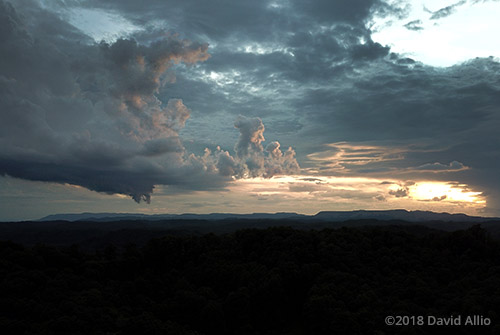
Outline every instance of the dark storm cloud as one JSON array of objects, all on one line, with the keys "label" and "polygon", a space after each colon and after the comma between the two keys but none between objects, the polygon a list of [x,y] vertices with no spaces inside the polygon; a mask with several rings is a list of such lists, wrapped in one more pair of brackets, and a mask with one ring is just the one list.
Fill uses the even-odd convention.
[{"label": "dark storm cloud", "polygon": [[[224,0],[213,3],[208,1],[190,0],[177,1],[170,3],[160,0],[148,0],[144,2],[139,2],[131,0],[112,0],[103,2],[98,0],[77,1],[79,6],[117,11],[134,22],[142,26],[154,34],[156,27],[149,24],[159,19],[166,21],[166,28],[188,35],[192,38],[202,38],[207,37],[211,39],[226,38],[240,31],[241,27],[245,27],[245,34],[259,36],[270,32],[269,25],[281,24],[274,11],[269,10],[269,0],[256,0],[251,2]],[[144,37],[149,38],[146,33]]]},{"label": "dark storm cloud", "polygon": [[[316,133],[324,134],[330,141],[345,140],[350,141],[375,139],[379,140],[440,139],[445,143],[452,142],[450,135],[467,137],[466,133],[478,127],[488,127],[488,119],[497,121],[496,106],[500,103],[498,74],[500,69],[500,65],[492,59],[477,59],[461,65],[443,69],[438,69],[418,64],[401,65],[395,62],[385,60],[372,63],[356,76],[347,81],[337,81],[337,85],[306,90],[297,103],[300,108],[309,112],[314,121]],[[495,135],[488,130],[485,135]],[[483,139],[471,137],[474,141]]]},{"label": "dark storm cloud", "polygon": [[[206,39],[213,42],[216,47],[212,52],[214,57],[202,66],[215,71],[230,69],[255,70],[260,79],[264,73],[281,71],[290,78],[300,80],[308,77],[312,79],[321,75],[326,77],[344,69],[338,63],[351,58],[362,62],[387,55],[388,49],[371,40],[370,31],[364,26],[372,12],[383,10],[387,12],[397,13],[399,9],[377,0],[305,1],[301,0],[285,1],[255,1],[251,3],[230,0],[214,3],[193,0],[177,2],[168,6],[162,5],[161,1],[150,0],[140,4],[134,1],[81,1],[81,6],[98,7],[115,10],[147,27],[147,21],[161,20],[167,24],[160,29],[172,29],[186,36]],[[243,52],[238,47],[257,43],[261,46],[279,46],[288,52],[279,51],[263,54],[251,54]],[[148,32],[152,33],[158,28],[152,27],[138,33],[137,36],[149,41]]]},{"label": "dark storm cloud", "polygon": [[365,20],[373,9],[374,4],[381,4],[381,1],[371,0],[341,0],[337,1],[323,0],[313,1],[301,0],[291,1],[293,7],[297,13],[303,13],[312,17],[318,18],[320,21],[327,22],[344,22],[356,25]]},{"label": "dark storm cloud", "polygon": [[158,139],[150,140],[144,143],[144,148],[141,154],[147,156],[156,156],[171,152],[182,152],[184,149],[181,141],[179,137],[170,137],[166,138],[162,138]]},{"label": "dark storm cloud", "polygon": [[[182,61],[190,63],[206,59],[206,46],[172,38],[144,48],[131,40],[120,40],[113,44],[87,45],[79,43],[88,39],[83,35],[72,43],[68,43],[77,36],[73,28],[65,35],[67,25],[54,15],[50,23],[46,18],[51,15],[43,10],[32,7],[20,14],[10,3],[1,2],[0,9],[2,17],[0,30],[6,47],[0,51],[1,67],[0,93],[2,104],[1,145],[0,173],[20,178],[76,184],[97,191],[128,194],[137,201],[141,199],[148,200],[155,183],[169,182],[168,171],[163,171],[152,163],[134,156],[133,151],[139,151],[145,141],[144,150],[149,155],[152,151],[151,140],[173,137],[185,121],[187,111],[180,100],[163,108],[154,95],[160,85],[160,75],[174,62]],[[45,38],[48,24],[59,33],[59,37]],[[183,164],[179,154],[170,156],[179,165]]]},{"label": "dark storm cloud", "polygon": [[[179,189],[207,189],[223,187],[232,178],[227,169],[221,169],[226,162],[213,157],[211,166],[206,156],[200,157],[186,152],[179,135],[191,113],[181,99],[170,99],[165,103],[157,97],[168,79],[173,82],[170,70],[175,63],[193,64],[209,59],[208,45],[190,41],[171,34],[144,46],[131,39],[119,39],[112,43],[94,44],[85,36],[61,20],[56,15],[36,6],[36,2],[22,1],[17,9],[3,0],[0,4],[0,34],[5,46],[0,51],[0,103],[2,121],[0,125],[0,174],[24,179],[74,184],[99,192],[127,194],[137,201],[149,201],[155,185],[170,185]],[[238,162],[255,176],[286,173],[290,162],[297,164],[287,151],[283,154],[278,148],[271,153],[258,152],[252,147],[249,153],[238,155],[239,160],[250,157],[264,162],[260,170]],[[268,160],[283,167],[271,173],[267,170]]]},{"label": "dark storm cloud", "polygon": [[243,1],[223,0],[214,3],[205,1],[193,0],[175,1],[167,5],[161,0],[148,0],[140,3],[132,0],[112,0],[108,1],[88,0],[79,0],[78,5],[93,8],[101,8],[118,11],[130,19],[142,25],[147,27],[149,22],[159,19],[166,21],[167,28],[195,36],[205,36],[218,42],[225,39],[235,37],[241,37],[248,40],[273,40],[280,39],[284,31],[294,31],[318,24],[338,23],[362,27],[364,22],[372,12],[377,10],[394,13],[400,11],[398,7],[391,6],[380,0],[338,0],[334,1],[324,0],[309,1],[303,0],[278,0],[274,1],[266,0],[258,0],[250,2]]},{"label": "dark storm cloud", "polygon": [[[315,27],[316,31],[302,30],[297,31],[285,41],[284,47],[289,53],[275,54],[274,70],[285,79],[292,80],[302,84],[306,81],[330,81],[333,77],[350,73],[356,65],[362,64],[386,56],[390,49],[372,41],[368,31],[362,28],[346,25],[335,25],[327,28]],[[259,62],[266,59],[263,57],[259,57]]]}]

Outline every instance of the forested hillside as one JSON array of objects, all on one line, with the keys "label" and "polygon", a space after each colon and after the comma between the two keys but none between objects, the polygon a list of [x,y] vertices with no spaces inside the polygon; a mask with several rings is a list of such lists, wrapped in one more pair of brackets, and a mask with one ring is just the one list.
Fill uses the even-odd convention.
[{"label": "forested hillside", "polygon": [[[452,332],[456,334],[498,334],[500,330],[500,244],[477,225],[467,230],[448,233],[424,229],[420,231],[386,227],[328,229],[307,231],[288,228],[250,229],[222,235],[182,236],[169,235],[151,241],[141,248],[131,245],[121,248],[110,246],[93,252],[83,251],[78,247],[24,246],[10,242],[0,242],[0,330],[5,334],[420,334]],[[461,327],[386,326],[383,319],[390,315],[433,315],[439,317],[481,315],[491,319],[491,326]]]}]

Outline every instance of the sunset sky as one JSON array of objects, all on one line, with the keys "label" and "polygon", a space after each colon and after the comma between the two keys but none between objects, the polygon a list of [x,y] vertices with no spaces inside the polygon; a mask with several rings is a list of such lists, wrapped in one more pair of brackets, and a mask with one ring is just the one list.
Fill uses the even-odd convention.
[{"label": "sunset sky", "polygon": [[289,212],[313,214],[323,210],[391,209],[425,210],[500,217],[500,0],[431,1],[335,0],[217,0],[140,0],[0,0],[0,221],[34,219],[53,213],[108,212],[148,213]]}]

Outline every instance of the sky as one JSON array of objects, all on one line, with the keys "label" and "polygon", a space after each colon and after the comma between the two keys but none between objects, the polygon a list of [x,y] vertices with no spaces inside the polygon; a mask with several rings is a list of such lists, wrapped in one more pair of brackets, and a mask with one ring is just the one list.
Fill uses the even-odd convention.
[{"label": "sky", "polygon": [[500,25],[500,0],[429,1],[381,0],[220,0],[216,1],[112,0],[0,0],[0,221],[36,219],[53,213],[114,212],[140,213],[289,212],[312,214],[325,210],[390,209],[424,210],[486,216],[500,216]]}]

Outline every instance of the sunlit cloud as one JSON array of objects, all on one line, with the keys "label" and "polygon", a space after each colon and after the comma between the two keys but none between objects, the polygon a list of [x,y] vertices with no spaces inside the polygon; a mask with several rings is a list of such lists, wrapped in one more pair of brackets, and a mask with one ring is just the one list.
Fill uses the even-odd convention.
[{"label": "sunlit cloud", "polygon": [[379,163],[389,161],[402,160],[407,149],[397,148],[392,148],[380,146],[343,142],[339,142],[326,145],[327,149],[323,151],[312,153],[306,156],[308,159],[315,162],[322,162],[320,170],[327,170],[341,172],[348,172],[351,168],[356,167],[363,166],[374,163]]},{"label": "sunlit cloud", "polygon": [[429,182],[423,182],[410,186],[410,196],[417,200],[426,201],[437,201],[460,202],[481,205],[483,205],[487,202],[483,199],[481,192],[473,192],[468,189],[467,185],[455,183]]}]

